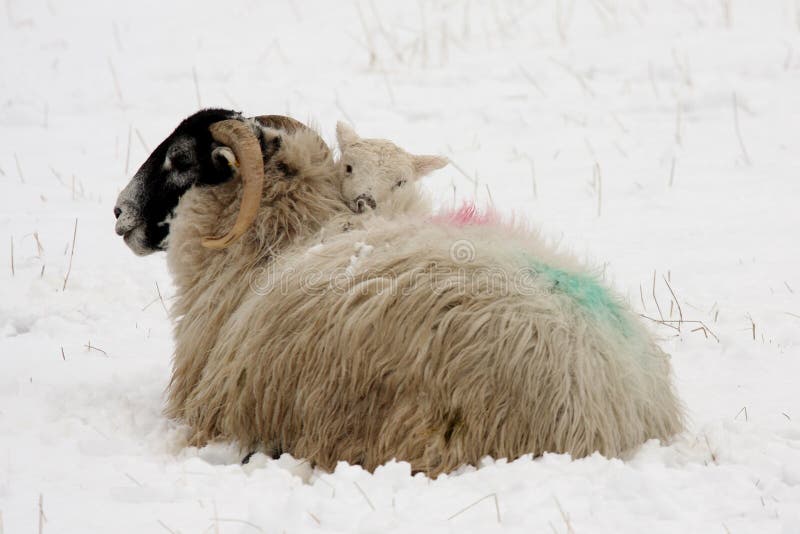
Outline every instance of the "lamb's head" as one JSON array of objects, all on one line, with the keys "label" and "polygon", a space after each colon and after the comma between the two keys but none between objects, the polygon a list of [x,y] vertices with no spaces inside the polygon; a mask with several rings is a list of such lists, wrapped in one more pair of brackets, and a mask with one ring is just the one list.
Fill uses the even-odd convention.
[{"label": "lamb's head", "polygon": [[395,190],[412,185],[418,180],[433,171],[444,167],[448,162],[447,158],[434,155],[412,155],[389,141],[381,139],[362,139],[346,124],[339,122],[337,126],[337,138],[341,154],[337,169],[341,179],[342,195],[349,208],[356,213],[362,213],[368,209],[374,209],[385,201]]},{"label": "lamb's head", "polygon": [[167,248],[171,219],[182,196],[193,187],[211,187],[225,184],[236,178],[241,178],[241,203],[234,221],[225,227],[229,229],[224,237],[208,237],[201,243],[208,248],[225,248],[244,234],[255,219],[261,202],[265,176],[265,164],[281,147],[280,130],[291,131],[305,126],[287,117],[269,116],[247,119],[237,112],[219,109],[207,109],[196,113],[183,121],[151,154],[119,196],[114,211],[117,220],[115,231],[137,255],[145,255]]}]

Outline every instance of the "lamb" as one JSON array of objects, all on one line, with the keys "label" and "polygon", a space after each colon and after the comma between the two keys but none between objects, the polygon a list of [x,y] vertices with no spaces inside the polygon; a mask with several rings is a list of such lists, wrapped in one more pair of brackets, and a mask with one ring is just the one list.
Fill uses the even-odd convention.
[{"label": "lamb", "polygon": [[[564,452],[580,458],[596,451],[615,457],[651,438],[666,439],[682,429],[682,409],[671,384],[669,357],[658,348],[636,316],[570,256],[553,251],[532,231],[466,215],[370,217],[358,228],[318,237],[327,222],[348,213],[329,151],[309,129],[260,131],[261,143],[274,149],[261,151],[251,124],[237,117],[208,125],[213,138],[233,152],[232,177],[222,180],[213,173],[199,177],[178,199],[163,246],[179,292],[174,307],[176,349],[173,375],[168,394],[167,414],[189,426],[193,445],[216,439],[234,440],[247,449],[262,446],[275,454],[286,451],[329,470],[339,461],[360,464],[370,470],[393,458],[409,462],[414,470],[434,476],[489,456],[513,459],[525,454]],[[147,177],[146,168],[140,178],[151,187],[143,199],[159,194],[165,185]],[[221,239],[203,240],[220,228],[232,229]]]},{"label": "lamb", "polygon": [[383,139],[363,139],[351,128],[341,121],[337,125],[337,139],[341,154],[338,165],[342,186],[342,195],[350,209],[356,213],[363,213],[369,209],[381,211],[383,216],[391,212],[430,211],[430,205],[422,200],[416,186],[417,181],[431,172],[448,165],[448,158],[432,155],[412,155],[393,143]]}]

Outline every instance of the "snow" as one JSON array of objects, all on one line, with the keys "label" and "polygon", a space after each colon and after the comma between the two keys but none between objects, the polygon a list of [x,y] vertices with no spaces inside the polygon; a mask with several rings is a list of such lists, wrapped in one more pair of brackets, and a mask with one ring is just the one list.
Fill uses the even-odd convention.
[{"label": "snow", "polygon": [[363,242],[356,242],[354,245],[355,254],[350,257],[350,261],[348,266],[345,270],[345,274],[348,276],[353,276],[361,259],[365,258],[370,255],[374,248],[374,247]]},{"label": "snow", "polygon": [[[0,9],[0,311],[0,528],[1,532],[236,532],[639,532],[800,533],[800,255],[795,237],[800,220],[800,5],[796,0],[600,1],[418,2],[203,2],[6,1]],[[249,114],[283,113],[316,123],[332,145],[336,120],[350,120],[365,137],[388,137],[411,152],[445,154],[456,163],[426,179],[426,186],[440,205],[457,205],[472,197],[542,228],[545,234],[603,269],[607,280],[628,297],[635,311],[659,319],[653,292],[666,319],[684,317],[680,332],[652,322],[674,364],[676,384],[690,414],[689,429],[669,444],[647,443],[623,460],[596,456],[574,461],[561,455],[486,462],[434,480],[411,475],[407,464],[392,462],[371,474],[343,463],[332,474],[313,470],[299,459],[254,457],[244,466],[241,451],[229,444],[186,448],[184,429],[162,417],[163,392],[170,374],[171,326],[165,314],[173,292],[163,255],[136,259],[113,232],[113,201],[147,153],[199,104],[205,106],[233,107]]]}]

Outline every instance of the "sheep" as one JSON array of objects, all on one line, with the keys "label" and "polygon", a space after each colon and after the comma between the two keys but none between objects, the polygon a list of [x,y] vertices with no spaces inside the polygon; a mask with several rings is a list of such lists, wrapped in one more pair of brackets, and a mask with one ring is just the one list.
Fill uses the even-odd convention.
[{"label": "sheep", "polygon": [[[250,126],[239,119],[222,120],[229,135],[211,125],[214,138],[231,149],[233,177],[213,186],[214,177],[201,177],[181,195],[169,224],[169,237],[162,241],[178,292],[172,314],[176,321],[174,366],[165,412],[190,428],[190,443],[199,446],[216,439],[234,440],[247,450],[261,446],[274,455],[287,451],[329,471],[343,460],[371,470],[393,458],[409,462],[413,470],[435,476],[490,456],[497,458],[557,452],[580,457],[596,452],[617,457],[648,439],[666,439],[683,429],[682,409],[671,384],[669,357],[658,348],[636,316],[571,256],[554,251],[533,231],[461,213],[420,216],[416,214],[366,218],[360,227],[319,237],[327,222],[348,213],[330,154],[310,129],[261,133],[273,149],[262,160]],[[223,239],[203,239],[220,228],[231,228]],[[150,197],[159,193],[159,183],[148,179]]]},{"label": "sheep", "polygon": [[429,203],[423,201],[418,192],[416,182],[426,175],[447,165],[447,158],[434,155],[412,155],[390,141],[382,139],[362,139],[351,127],[340,121],[336,129],[338,145],[341,153],[338,163],[338,170],[341,177],[342,195],[350,209],[356,213],[363,213],[369,209],[376,210],[379,206],[383,216],[391,212],[430,211]]}]

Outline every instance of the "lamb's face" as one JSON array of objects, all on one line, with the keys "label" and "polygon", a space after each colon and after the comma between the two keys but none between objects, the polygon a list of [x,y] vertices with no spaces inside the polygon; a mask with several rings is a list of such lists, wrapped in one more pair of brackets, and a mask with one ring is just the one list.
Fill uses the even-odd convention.
[{"label": "lamb's face", "polygon": [[342,156],[339,163],[339,170],[342,181],[342,194],[349,208],[356,213],[361,213],[369,209],[374,209],[390,195],[392,191],[403,186],[414,179],[414,170],[410,155],[392,143],[381,140],[363,140],[342,149]]},{"label": "lamb's face", "polygon": [[117,219],[115,230],[118,235],[123,236],[126,244],[136,255],[147,255],[159,250],[166,250],[172,214],[182,195],[193,186],[218,184],[229,179],[232,175],[228,163],[234,159],[230,148],[218,146],[208,131],[211,124],[228,119],[242,119],[236,112],[212,109],[200,111],[183,121],[174,132],[155,149],[118,197],[114,212]]},{"label": "lamb's face", "polygon": [[379,139],[361,139],[352,129],[340,122],[337,126],[337,136],[341,153],[338,168],[341,180],[342,195],[349,208],[356,213],[362,213],[370,209],[376,209],[396,190],[414,182],[423,176],[446,165],[448,159],[438,156],[421,156],[410,154],[390,141]]}]

